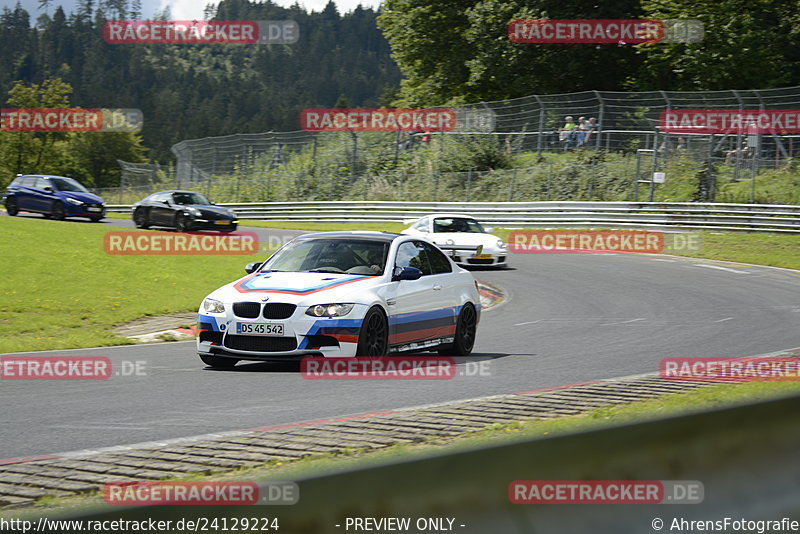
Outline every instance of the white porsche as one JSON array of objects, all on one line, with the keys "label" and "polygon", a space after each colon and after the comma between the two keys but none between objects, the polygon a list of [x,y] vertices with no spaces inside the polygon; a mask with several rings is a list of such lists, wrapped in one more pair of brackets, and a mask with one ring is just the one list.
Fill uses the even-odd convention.
[{"label": "white porsche", "polygon": [[311,354],[332,357],[357,356],[381,356],[394,351],[434,350],[451,355],[468,355],[472,350],[480,315],[480,300],[476,281],[469,272],[457,266],[438,248],[425,239],[383,232],[325,232],[302,235],[286,244],[263,263],[249,263],[245,269],[248,275],[214,291],[203,300],[198,313],[197,350],[202,361],[212,367],[232,367],[240,360],[279,361]]},{"label": "white porsche", "polygon": [[466,215],[456,214],[433,214],[411,221],[409,226],[402,234],[427,238],[447,252],[458,265],[479,265],[503,267],[507,266],[508,249],[506,243],[497,237],[491,234],[492,228],[485,228],[474,218]]}]

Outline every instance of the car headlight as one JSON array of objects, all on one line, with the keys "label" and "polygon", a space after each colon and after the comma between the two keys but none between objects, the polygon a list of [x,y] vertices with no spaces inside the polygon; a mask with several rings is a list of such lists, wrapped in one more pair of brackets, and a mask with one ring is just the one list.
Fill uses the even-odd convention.
[{"label": "car headlight", "polygon": [[69,197],[65,199],[68,202],[75,205],[82,205],[83,203],[82,201],[72,198]]},{"label": "car headlight", "polygon": [[225,310],[224,304],[220,301],[213,299],[205,298],[202,305],[205,312],[212,313],[223,313]]},{"label": "car headlight", "polygon": [[445,243],[447,245],[454,245],[455,243],[453,239],[447,239]]},{"label": "car headlight", "polygon": [[353,309],[354,305],[353,303],[336,303],[332,304],[321,304],[309,307],[306,312],[307,315],[318,317],[332,317],[343,316],[349,313]]},{"label": "car headlight", "polygon": [[196,216],[198,216],[202,213],[197,208],[189,207],[188,207],[184,209],[187,213]]},{"label": "car headlight", "polygon": [[507,248],[507,246],[503,241],[498,239],[496,245],[498,248],[503,249]]}]

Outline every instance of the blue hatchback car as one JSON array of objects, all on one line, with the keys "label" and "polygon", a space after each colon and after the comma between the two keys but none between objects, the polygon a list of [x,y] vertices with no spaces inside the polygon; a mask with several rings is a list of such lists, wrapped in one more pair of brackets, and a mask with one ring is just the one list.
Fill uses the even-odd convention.
[{"label": "blue hatchback car", "polygon": [[8,215],[13,216],[20,212],[40,213],[57,220],[62,220],[66,217],[85,217],[95,222],[101,220],[105,215],[105,206],[102,198],[90,192],[82,185],[72,178],[46,175],[23,175],[17,177],[8,187],[2,198]]}]

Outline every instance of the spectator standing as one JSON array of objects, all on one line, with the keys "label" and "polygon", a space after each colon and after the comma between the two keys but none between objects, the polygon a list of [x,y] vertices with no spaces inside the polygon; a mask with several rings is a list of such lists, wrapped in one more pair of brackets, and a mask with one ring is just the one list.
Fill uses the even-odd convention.
[{"label": "spectator standing", "polygon": [[601,125],[597,121],[597,117],[592,117],[588,119],[587,127],[588,125],[588,130],[586,135],[585,144],[588,144],[594,133],[598,131]]},{"label": "spectator standing", "polygon": [[574,141],[575,131],[577,127],[574,121],[572,116],[565,116],[565,123],[563,127],[559,129],[559,139],[564,145],[564,149],[565,151],[570,149],[570,144]]},{"label": "spectator standing", "polygon": [[585,117],[580,117],[577,124],[576,134],[577,140],[577,147],[581,147],[585,145],[590,129],[589,124]]}]

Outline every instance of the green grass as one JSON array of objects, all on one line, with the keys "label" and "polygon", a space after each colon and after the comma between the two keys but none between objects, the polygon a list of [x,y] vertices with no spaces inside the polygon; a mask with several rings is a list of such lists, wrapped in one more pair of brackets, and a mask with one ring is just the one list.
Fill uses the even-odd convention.
[{"label": "green grass", "polygon": [[0,221],[0,265],[3,275],[1,283],[3,298],[0,304],[0,353],[114,345],[128,343],[126,339],[115,336],[109,330],[114,326],[142,317],[195,311],[204,297],[214,289],[244,275],[243,265],[261,259],[262,255],[237,255],[127,256],[106,254],[103,248],[104,233],[118,228],[34,219],[2,217]]},{"label": "green grass", "polygon": [[[410,461],[436,455],[495,445],[508,444],[527,439],[545,439],[566,434],[671,417],[793,395],[800,393],[800,382],[750,382],[707,387],[685,393],[670,394],[654,399],[598,409],[580,415],[541,420],[520,421],[493,425],[483,430],[459,436],[433,439],[411,444],[397,444],[379,450],[361,449],[345,449],[338,453],[315,454],[296,461],[272,461],[256,467],[236,469],[225,473],[206,476],[198,475],[177,478],[172,480],[199,480],[244,481],[296,480],[306,477],[334,474],[346,470],[375,467],[398,461]],[[44,511],[53,511],[60,508],[84,508],[98,503],[101,499],[97,493],[66,498],[46,497],[38,500],[35,509],[0,512],[0,517],[14,517],[40,514]]]},{"label": "green grass", "polygon": [[702,250],[698,253],[688,253],[679,255],[773,266],[795,269],[800,269],[800,235],[750,234],[718,233],[702,232],[703,243]]}]

